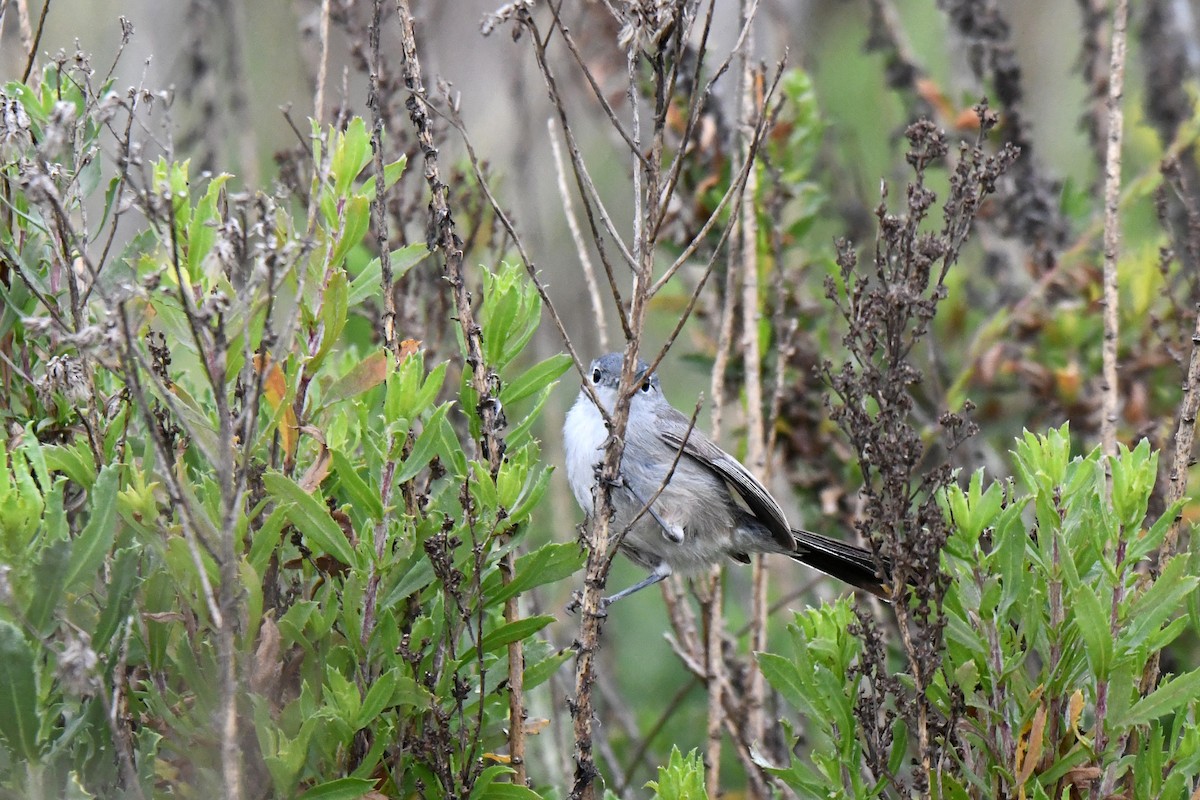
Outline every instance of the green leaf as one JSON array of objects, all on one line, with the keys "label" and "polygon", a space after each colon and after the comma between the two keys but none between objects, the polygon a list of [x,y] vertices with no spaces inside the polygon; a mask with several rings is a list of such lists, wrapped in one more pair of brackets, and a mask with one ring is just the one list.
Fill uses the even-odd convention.
[{"label": "green leaf", "polygon": [[[384,165],[384,188],[389,189],[396,183],[403,174],[407,163],[407,155],[401,155],[399,159],[389,164]],[[375,194],[376,176],[372,174],[363,184],[361,188],[361,193],[373,198]]]},{"label": "green leaf", "polygon": [[549,680],[562,665],[575,657],[574,650],[565,649],[554,653],[535,663],[526,667],[524,674],[524,686],[527,691]]},{"label": "green leaf", "polygon": [[513,580],[502,586],[500,576],[497,572],[485,581],[484,592],[490,603],[500,603],[513,596],[539,586],[565,579],[579,571],[587,556],[576,543],[550,543],[516,560]]},{"label": "green leaf", "polygon": [[540,391],[549,386],[569,369],[573,362],[568,354],[558,354],[538,363],[509,383],[500,392],[500,402],[507,407]]},{"label": "green leaf", "polygon": [[39,716],[36,704],[38,696],[33,651],[19,629],[8,621],[0,620],[0,735],[19,761],[38,762],[40,755],[38,744]]},{"label": "green leaf", "polygon": [[370,218],[370,201],[367,197],[360,195],[354,195],[346,198],[343,210],[343,224],[330,261],[330,266],[336,269],[344,269],[346,258],[350,250],[361,242],[368,231]]},{"label": "green leaf", "polygon": [[493,782],[479,794],[479,800],[541,800],[542,796],[528,787],[518,784]]},{"label": "green leaf", "polygon": [[334,192],[339,196],[346,195],[355,179],[371,158],[370,148],[371,144],[363,118],[357,116],[352,118],[345,131],[336,134],[331,159],[330,170],[334,180]]},{"label": "green leaf", "polygon": [[187,270],[192,281],[197,280],[202,262],[212,249],[217,237],[216,221],[217,217],[217,202],[221,189],[231,176],[227,174],[221,174],[209,181],[205,194],[196,207],[187,226]]},{"label": "green leaf", "polygon": [[117,466],[107,465],[102,469],[91,490],[90,517],[79,537],[73,543],[64,586],[69,589],[82,578],[91,580],[94,576],[111,548],[115,536],[117,496]]},{"label": "green leaf", "polygon": [[1075,624],[1083,640],[1089,662],[1096,677],[1102,680],[1108,676],[1108,671],[1112,663],[1114,645],[1107,615],[1092,587],[1087,584],[1079,584],[1073,594],[1074,598]]},{"label": "green leaf", "polygon": [[387,377],[391,359],[385,350],[379,349],[358,360],[344,376],[330,383],[320,399],[324,408],[335,403],[358,396],[381,384]]},{"label": "green leaf", "polygon": [[379,676],[371,686],[363,700],[354,724],[357,729],[367,728],[383,710],[390,704],[400,677],[398,669],[394,668]]},{"label": "green leaf", "polygon": [[1120,643],[1126,648],[1136,648],[1157,632],[1162,624],[1175,613],[1182,610],[1184,598],[1196,587],[1198,580],[1194,575],[1185,575],[1187,558],[1181,555],[1171,559],[1151,587],[1131,605],[1128,615],[1129,623],[1120,633]]},{"label": "green leaf", "polygon": [[344,454],[338,450],[332,450],[332,472],[339,486],[345,494],[345,498],[360,512],[373,520],[383,520],[383,505],[378,491],[371,488]]},{"label": "green leaf", "polygon": [[126,547],[116,553],[111,571],[111,581],[108,585],[103,607],[92,638],[92,647],[98,651],[103,651],[120,624],[128,616],[134,588],[141,579],[139,567],[140,551],[135,547]]},{"label": "green leaf", "polygon": [[59,621],[55,615],[59,603],[63,601],[63,592],[71,550],[70,542],[64,539],[55,542],[42,550],[39,561],[33,572],[33,580],[37,590],[31,599],[28,611],[27,622],[33,630],[43,635],[50,635]]},{"label": "green leaf", "polygon": [[264,474],[264,483],[268,492],[280,502],[289,504],[288,518],[305,537],[310,546],[335,557],[344,564],[352,566],[356,564],[355,554],[340,526],[334,521],[325,505],[315,497],[304,491],[297,483],[281,473],[272,471]]},{"label": "green leaf", "polygon": [[1146,724],[1166,714],[1183,711],[1200,696],[1200,668],[1176,677],[1159,685],[1157,689],[1133,705],[1119,723],[1122,727]]},{"label": "green leaf", "polygon": [[[542,615],[517,620],[500,626],[484,635],[481,646],[483,653],[493,652],[506,646],[513,642],[525,639],[555,621],[555,617],[548,615]],[[479,648],[473,648],[459,660],[460,665],[468,663],[479,656]]]},{"label": "green leaf", "polygon": [[389,593],[381,605],[382,608],[391,608],[405,598],[420,591],[433,582],[435,576],[432,565],[423,553],[414,553],[411,565],[407,570],[403,572],[400,581]]},{"label": "green leaf", "polygon": [[707,800],[704,764],[697,750],[692,750],[686,757],[682,755],[677,746],[673,746],[667,766],[658,768],[658,781],[647,781],[645,786],[655,791],[655,796],[664,800]]},{"label": "green leaf", "polygon": [[[382,272],[382,263],[379,257],[372,258],[350,284],[349,305],[355,307],[367,299],[378,295],[381,286]],[[389,259],[393,281],[399,280],[413,267],[429,256],[431,251],[424,242],[411,244],[390,252]],[[373,197],[373,193],[367,192],[367,196]]]},{"label": "green leaf", "polygon": [[487,795],[485,794],[496,780],[500,776],[514,773],[512,768],[502,764],[494,764],[482,770],[473,787],[470,796],[470,800],[481,800]]},{"label": "green leaf", "polygon": [[346,777],[326,782],[310,789],[300,796],[304,800],[351,800],[362,797],[375,788],[377,781],[369,779]]},{"label": "green leaf", "polygon": [[348,284],[345,270],[335,269],[331,275],[322,294],[323,302],[321,311],[323,328],[321,343],[317,351],[311,358],[305,369],[314,375],[332,348],[339,340],[346,324],[348,309]]},{"label": "green leaf", "polygon": [[759,665],[764,677],[773,688],[780,693],[788,704],[807,713],[813,713],[815,710],[809,700],[804,684],[800,679],[796,665],[790,660],[778,654],[767,652],[762,652],[757,655]]},{"label": "green leaf", "polygon": [[410,480],[426,467],[437,452],[438,446],[441,442],[441,427],[452,404],[448,401],[439,406],[428,420],[395,478],[397,483],[403,483]]}]

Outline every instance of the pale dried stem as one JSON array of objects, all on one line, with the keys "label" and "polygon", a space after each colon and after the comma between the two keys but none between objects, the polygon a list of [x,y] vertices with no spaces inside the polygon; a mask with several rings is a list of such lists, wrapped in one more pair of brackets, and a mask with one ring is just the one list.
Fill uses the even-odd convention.
[{"label": "pale dried stem", "polygon": [[[325,95],[329,56],[330,20],[330,0],[321,0],[319,35],[319,46],[320,50],[318,70],[314,98],[314,118],[319,123],[324,123]],[[372,53],[373,64],[371,78],[371,84],[375,85],[376,73],[374,66],[378,64],[376,48]]]},{"label": "pale dried stem", "polygon": [[1111,458],[1116,456],[1119,394],[1117,365],[1119,325],[1118,288],[1118,260],[1120,243],[1119,210],[1121,175],[1121,148],[1123,136],[1123,117],[1122,112],[1123,84],[1126,55],[1126,31],[1128,15],[1128,0],[1116,0],[1113,11],[1111,57],[1107,109],[1108,118],[1104,192],[1105,204],[1103,284],[1104,303],[1103,320],[1104,330],[1102,352],[1103,366],[1101,435],[1104,452]]},{"label": "pale dried stem", "polygon": [[576,216],[571,192],[567,184],[561,146],[557,138],[557,125],[551,117],[547,122],[551,148],[556,174],[558,191],[564,207],[564,213],[572,239],[575,245],[596,325],[596,329],[600,347],[602,352],[608,352],[609,348],[607,326],[603,308],[603,303],[591,258]]},{"label": "pale dried stem", "polygon": [[23,52],[29,53],[33,47],[33,31],[31,23],[28,4],[28,0],[16,0],[16,5],[18,13],[18,23],[20,39]]},{"label": "pale dried stem", "polygon": [[[741,349],[745,374],[746,440],[746,463],[752,472],[759,474],[764,482],[769,482],[768,457],[765,447],[765,430],[759,336],[758,234],[756,204],[758,173],[752,167],[748,172],[738,211],[739,224],[741,228],[741,262],[742,318]],[[750,58],[743,51],[741,82],[741,118],[739,128],[739,144],[744,162],[750,163],[755,134],[755,116],[758,109],[754,95],[757,76]],[[752,583],[750,652],[766,650],[767,574],[764,555],[759,554],[752,558]],[[761,741],[764,728],[765,683],[761,670],[751,667],[745,697],[747,729],[744,734],[752,742]],[[743,0],[743,13],[749,13],[748,0]],[[747,38],[747,51],[753,47],[752,39]]]}]

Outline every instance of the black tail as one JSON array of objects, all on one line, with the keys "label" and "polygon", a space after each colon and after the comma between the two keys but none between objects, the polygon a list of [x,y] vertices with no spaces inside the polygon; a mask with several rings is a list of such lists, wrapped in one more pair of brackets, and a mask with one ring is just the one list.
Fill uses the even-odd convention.
[{"label": "black tail", "polygon": [[795,529],[792,533],[796,542],[796,552],[790,555],[795,560],[874,595],[886,601],[891,602],[891,585],[890,564],[885,564],[882,579],[877,574],[877,567],[870,551],[842,541],[807,531]]}]

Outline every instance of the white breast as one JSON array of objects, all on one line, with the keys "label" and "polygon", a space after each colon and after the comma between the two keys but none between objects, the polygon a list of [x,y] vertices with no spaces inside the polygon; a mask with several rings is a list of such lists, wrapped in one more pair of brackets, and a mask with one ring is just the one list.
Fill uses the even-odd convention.
[{"label": "white breast", "polygon": [[563,432],[566,468],[568,481],[578,503],[587,514],[591,515],[593,508],[592,487],[595,482],[595,468],[603,459],[604,454],[603,447],[608,435],[603,419],[595,406],[587,395],[582,391],[565,418]]}]

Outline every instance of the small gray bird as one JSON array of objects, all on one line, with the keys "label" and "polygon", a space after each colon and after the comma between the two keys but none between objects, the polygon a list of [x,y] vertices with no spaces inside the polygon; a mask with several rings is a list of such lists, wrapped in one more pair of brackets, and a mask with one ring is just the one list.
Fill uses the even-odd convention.
[{"label": "small gray bird", "polygon": [[[605,606],[676,573],[698,573],[726,556],[745,564],[753,553],[780,553],[884,599],[890,599],[887,575],[880,579],[870,551],[825,536],[792,528],[777,501],[742,464],[694,428],[689,431],[689,419],[670,405],[662,393],[657,375],[648,373],[648,364],[639,360],[637,378],[641,382],[631,401],[619,478],[611,493],[614,508],[613,531],[621,531],[653,500],[622,541],[621,549],[631,560],[651,571],[647,578],[603,600]],[[610,431],[585,388],[565,418],[564,431],[567,477],[578,503],[590,515],[593,510],[592,490]],[[610,414],[615,404],[623,356],[612,352],[593,361],[588,376],[601,403]]]}]

